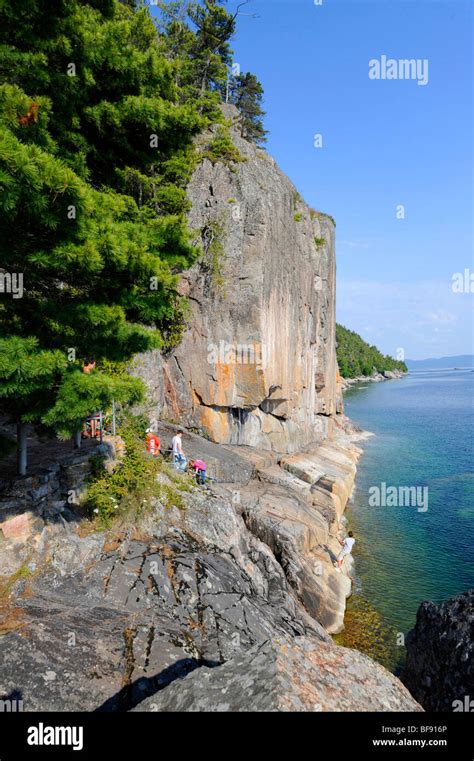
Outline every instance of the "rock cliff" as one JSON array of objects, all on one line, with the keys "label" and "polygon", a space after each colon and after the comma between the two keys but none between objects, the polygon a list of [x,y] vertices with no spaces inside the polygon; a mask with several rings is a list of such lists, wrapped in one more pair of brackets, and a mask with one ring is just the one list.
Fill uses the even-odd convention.
[{"label": "rock cliff", "polygon": [[[232,106],[224,107],[233,143],[243,160],[235,163],[204,158],[194,173],[188,191],[192,205],[188,221],[203,249],[201,260],[181,278],[180,291],[189,298],[190,312],[182,342],[166,358],[157,352],[138,357],[133,368],[147,383],[152,419],[173,421],[198,432],[222,446],[232,447],[255,462],[255,478],[240,483],[238,508],[249,529],[272,549],[284,567],[288,579],[311,614],[331,633],[342,630],[345,602],[351,591],[351,578],[334,570],[334,561],[340,549],[336,536],[343,527],[342,516],[353,486],[359,451],[342,432],[342,391],[336,360],[335,327],[335,226],[332,217],[308,208],[291,182],[267,153],[240,137],[238,111]],[[195,454],[206,459],[214,476],[221,482],[238,481],[240,477],[221,472],[221,463],[201,443]],[[205,148],[213,134],[199,137],[200,148]],[[173,434],[159,427],[167,442]],[[268,454],[255,461],[257,452]]]},{"label": "rock cliff", "polygon": [[340,404],[336,384],[337,370],[335,348],[335,230],[332,218],[309,208],[269,154],[240,138],[235,107],[226,107],[225,112],[232,122],[231,137],[244,160],[231,166],[205,158],[196,170],[187,192],[192,203],[189,222],[205,252],[199,263],[183,276],[181,291],[189,297],[191,308],[187,329],[179,347],[165,361],[156,353],[144,356],[137,362],[137,371],[146,380],[159,417],[197,427],[218,442],[253,446],[283,452],[294,452],[332,432],[332,418]]}]

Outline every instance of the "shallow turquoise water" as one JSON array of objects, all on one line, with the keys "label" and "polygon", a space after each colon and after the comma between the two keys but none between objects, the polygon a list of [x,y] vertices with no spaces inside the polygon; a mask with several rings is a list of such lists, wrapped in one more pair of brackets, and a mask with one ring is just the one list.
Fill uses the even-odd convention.
[{"label": "shallow turquoise water", "polygon": [[[356,423],[376,435],[363,442],[364,454],[359,463],[354,501],[347,513],[357,541],[354,553],[356,564],[356,589],[373,604],[397,630],[406,633],[413,625],[419,604],[424,600],[440,601],[474,586],[474,476],[473,472],[474,374],[471,370],[445,371],[414,371],[404,379],[352,388],[345,395],[346,414]],[[416,506],[393,507],[369,505],[369,487],[380,486],[382,481],[391,486],[428,486],[428,511],[419,513]]]}]

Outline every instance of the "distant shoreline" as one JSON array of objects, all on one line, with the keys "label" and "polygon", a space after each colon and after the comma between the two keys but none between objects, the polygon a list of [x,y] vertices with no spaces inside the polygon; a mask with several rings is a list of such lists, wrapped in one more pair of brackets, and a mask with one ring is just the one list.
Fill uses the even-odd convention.
[{"label": "distant shoreline", "polygon": [[430,366],[432,367],[422,367],[410,368],[408,372],[410,373],[412,372],[437,371],[435,372],[446,371],[464,371],[468,370],[470,371],[474,371],[474,367],[471,365],[466,366],[440,367]]},{"label": "distant shoreline", "polygon": [[458,355],[454,355],[439,357],[432,357],[418,360],[410,359],[406,359],[405,361],[409,371],[414,370],[441,370],[464,369],[474,369],[474,355],[470,354],[460,354]]},{"label": "distant shoreline", "polygon": [[376,373],[370,376],[360,376],[353,378],[341,378],[341,386],[343,392],[355,385],[368,382],[372,383],[376,383],[389,380],[394,380],[399,379],[408,375],[408,372],[403,372],[399,370],[394,370],[392,371],[386,371],[383,373]]}]

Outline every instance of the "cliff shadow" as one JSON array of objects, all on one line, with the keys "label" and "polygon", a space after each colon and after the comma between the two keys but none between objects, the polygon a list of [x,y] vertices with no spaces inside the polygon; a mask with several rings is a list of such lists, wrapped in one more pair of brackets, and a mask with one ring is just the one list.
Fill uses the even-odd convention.
[{"label": "cliff shadow", "polygon": [[221,664],[213,661],[201,661],[194,658],[182,658],[151,677],[141,677],[122,688],[94,710],[94,712],[127,712],[139,705],[142,701],[156,694],[176,680],[182,679],[193,671],[202,666],[212,668]]}]

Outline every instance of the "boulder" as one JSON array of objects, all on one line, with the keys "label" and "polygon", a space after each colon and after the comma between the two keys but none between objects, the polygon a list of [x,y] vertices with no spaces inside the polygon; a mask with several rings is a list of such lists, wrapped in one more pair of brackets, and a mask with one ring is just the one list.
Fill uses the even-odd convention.
[{"label": "boulder", "polygon": [[359,652],[315,641],[308,637],[297,637],[290,640],[286,638],[274,638],[218,667],[212,668],[202,667],[140,703],[134,711],[197,712],[249,712],[394,711],[422,711],[421,707],[394,676]]},{"label": "boulder", "polygon": [[406,640],[407,657],[402,679],[416,699],[429,711],[474,711],[474,588],[438,605],[428,601],[423,603],[418,610],[415,627],[408,633]]}]

